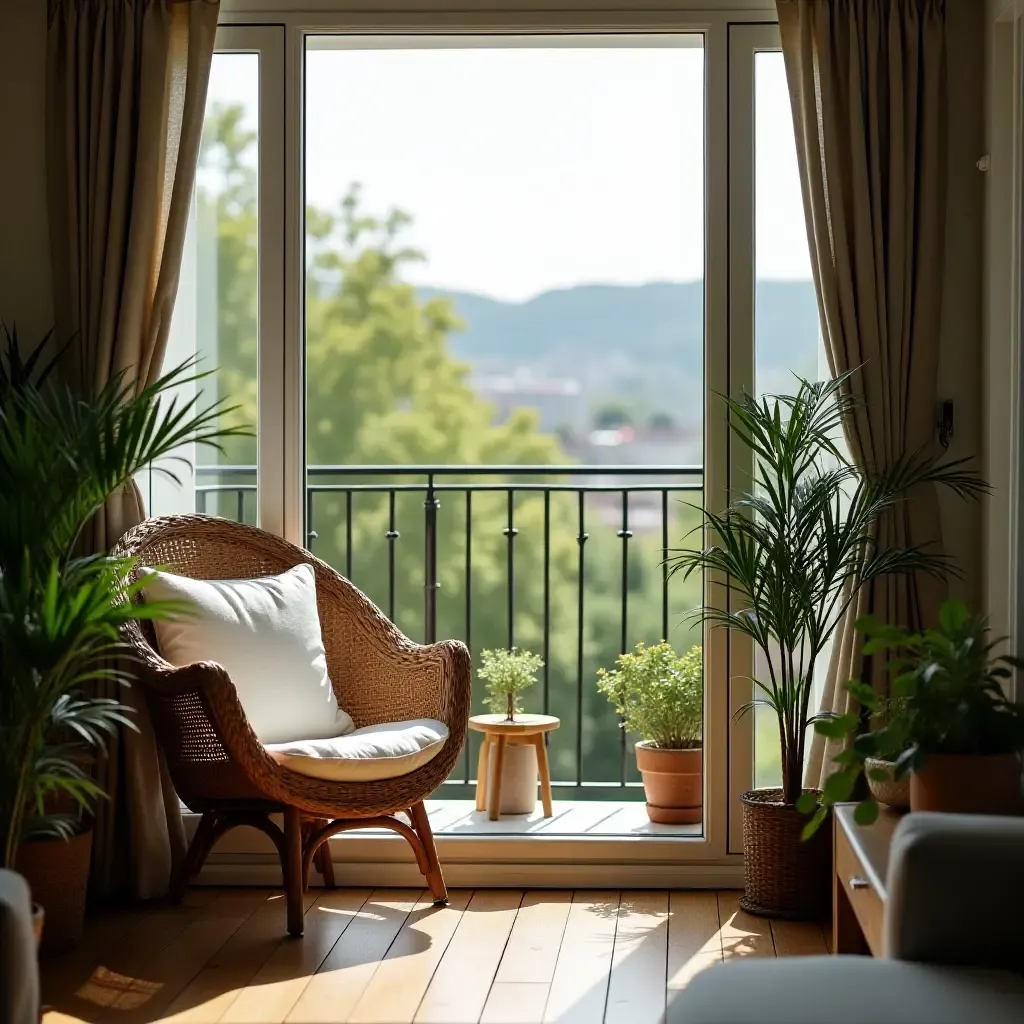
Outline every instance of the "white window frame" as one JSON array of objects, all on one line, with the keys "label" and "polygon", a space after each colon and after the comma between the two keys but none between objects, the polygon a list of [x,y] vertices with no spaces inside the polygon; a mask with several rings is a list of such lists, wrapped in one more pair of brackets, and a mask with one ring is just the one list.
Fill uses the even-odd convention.
[{"label": "white window frame", "polygon": [[[260,52],[260,178],[259,505],[261,526],[299,544],[304,543],[303,273],[304,269],[303,116],[305,37],[322,33],[480,35],[537,32],[560,34],[702,33],[705,52],[705,501],[720,508],[744,477],[731,463],[728,426],[716,394],[751,386],[753,374],[753,55],[756,49],[778,48],[773,2],[761,0],[755,10],[700,9],[681,0],[674,11],[569,11],[441,12],[342,11],[340,2],[309,0],[314,13],[283,11],[270,0],[223,3],[216,48]],[[450,884],[597,885],[735,885],[740,883],[742,834],[739,794],[753,783],[752,723],[731,721],[731,711],[744,700],[744,683],[708,685],[705,711],[705,830],[702,838],[438,837],[438,847]],[[363,884],[416,884],[415,867],[392,837],[348,835],[332,841],[345,881]],[[245,830],[220,843],[204,875],[218,881],[267,881],[276,877],[272,850]],[[709,679],[735,678],[751,658],[719,629],[705,636],[705,663]],[[722,599],[721,580],[708,579],[706,597]],[[736,283],[750,277],[749,295],[737,303]],[[750,84],[746,111],[737,95]]]}]

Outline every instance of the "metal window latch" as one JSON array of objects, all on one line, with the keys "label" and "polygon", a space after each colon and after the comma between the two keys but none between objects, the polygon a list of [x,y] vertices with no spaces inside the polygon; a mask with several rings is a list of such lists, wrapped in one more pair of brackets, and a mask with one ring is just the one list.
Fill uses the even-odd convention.
[{"label": "metal window latch", "polygon": [[870,888],[870,884],[866,879],[856,876],[852,876],[849,880],[850,888],[854,890],[862,890]]}]

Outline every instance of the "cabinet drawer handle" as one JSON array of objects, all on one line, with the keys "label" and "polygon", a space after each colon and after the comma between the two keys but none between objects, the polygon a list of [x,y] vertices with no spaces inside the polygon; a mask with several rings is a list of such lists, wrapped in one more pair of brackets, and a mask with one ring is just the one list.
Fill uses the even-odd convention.
[{"label": "cabinet drawer handle", "polygon": [[849,885],[852,890],[862,890],[870,888],[870,884],[866,879],[852,875],[849,880]]}]

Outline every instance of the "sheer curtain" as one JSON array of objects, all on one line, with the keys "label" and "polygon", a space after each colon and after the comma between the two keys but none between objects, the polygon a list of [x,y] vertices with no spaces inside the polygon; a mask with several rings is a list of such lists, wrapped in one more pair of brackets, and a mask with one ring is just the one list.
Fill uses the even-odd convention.
[{"label": "sheer curtain", "polygon": [[[120,372],[141,391],[158,376],[166,347],[195,172],[220,0],[50,0],[48,14],[47,95],[47,183],[57,336],[74,339],[63,369],[70,384],[85,391],[98,388]],[[178,802],[155,742],[141,694],[130,690],[116,694],[135,707],[138,732],[125,730],[110,747],[100,767],[100,781],[112,799],[99,803],[93,846],[93,884],[101,895],[128,885],[139,898],[164,894],[176,859],[184,854],[184,839]],[[92,524],[91,550],[104,551],[145,515],[140,494],[133,485],[111,499]]]},{"label": "sheer curtain", "polygon": [[[934,443],[946,188],[945,0],[777,0],[780,30],[791,98],[806,221],[825,349],[833,375],[860,366],[850,386],[865,399],[845,431],[850,452],[857,465],[884,468],[905,452],[926,449]],[[847,711],[846,680],[857,676],[885,692],[884,666],[862,656],[853,622],[867,611],[886,621],[914,626],[933,620],[945,588],[930,577],[889,577],[863,590],[836,634],[821,710]],[[922,489],[880,523],[877,544],[942,544],[937,495],[931,486]],[[833,754],[816,735],[807,770],[808,785],[819,785]]]}]

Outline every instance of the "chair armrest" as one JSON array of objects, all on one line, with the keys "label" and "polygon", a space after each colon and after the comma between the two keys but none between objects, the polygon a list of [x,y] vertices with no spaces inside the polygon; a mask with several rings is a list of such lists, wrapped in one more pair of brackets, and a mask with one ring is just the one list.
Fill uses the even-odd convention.
[{"label": "chair armrest", "polygon": [[918,813],[906,816],[895,832],[890,853],[884,929],[886,955],[900,959],[1024,971],[1024,936],[1019,919],[1024,906],[1024,819],[985,816]]}]

